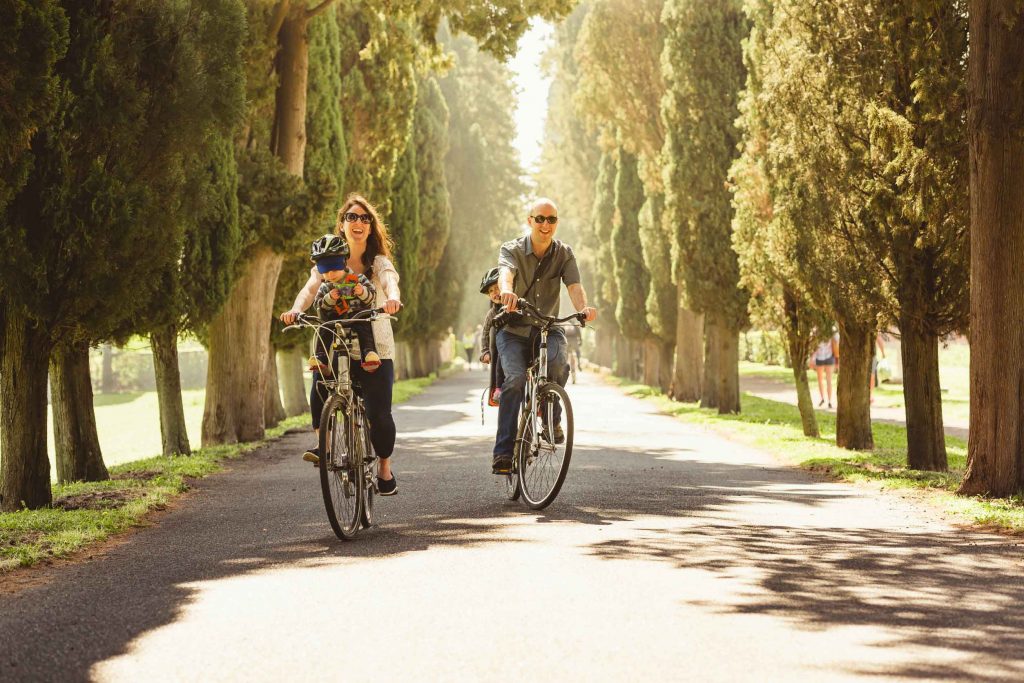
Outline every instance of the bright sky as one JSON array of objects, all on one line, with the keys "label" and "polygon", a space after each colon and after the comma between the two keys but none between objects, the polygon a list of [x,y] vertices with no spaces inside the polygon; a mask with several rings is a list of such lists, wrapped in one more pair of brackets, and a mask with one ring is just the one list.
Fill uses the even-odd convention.
[{"label": "bright sky", "polygon": [[551,79],[543,75],[540,66],[541,58],[553,40],[553,27],[547,22],[536,20],[531,23],[531,27],[520,40],[518,52],[510,63],[517,88],[518,100],[515,116],[517,132],[515,146],[519,152],[523,167],[529,177],[534,171],[539,160],[544,130]]}]

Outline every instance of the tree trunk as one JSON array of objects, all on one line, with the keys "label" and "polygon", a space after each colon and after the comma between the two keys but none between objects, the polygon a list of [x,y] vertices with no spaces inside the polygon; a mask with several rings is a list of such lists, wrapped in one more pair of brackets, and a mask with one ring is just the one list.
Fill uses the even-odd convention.
[{"label": "tree trunk", "polygon": [[85,342],[69,345],[62,345],[55,348],[51,357],[50,369],[55,457],[59,483],[75,481],[103,481],[110,478],[102,457],[96,425],[89,365],[89,347]]},{"label": "tree trunk", "polygon": [[32,509],[48,506],[51,502],[50,466],[47,451],[47,373],[51,347],[45,331],[21,314],[7,309],[3,316],[3,343],[0,352],[0,509],[5,512],[13,512],[25,507]]},{"label": "tree trunk", "polygon": [[642,379],[642,383],[651,387],[658,387],[660,352],[660,345],[657,339],[653,337],[647,337],[642,343],[643,358]]},{"label": "tree trunk", "polygon": [[188,456],[191,452],[184,416],[177,346],[177,325],[171,325],[151,331],[150,338],[153,357],[154,371],[158,397],[163,455],[168,456],[179,454]]},{"label": "tree trunk", "polygon": [[787,289],[783,290],[783,299],[786,323],[785,328],[788,354],[789,354],[797,392],[798,408],[801,418],[804,436],[816,438],[820,436],[808,381],[807,368],[807,360],[810,355],[812,342],[809,336],[801,333],[802,325],[800,308],[796,296]]},{"label": "tree trunk", "polygon": [[938,359],[938,336],[921,329],[911,318],[913,310],[910,315],[901,316],[900,327],[904,393],[908,448],[908,465],[911,469],[935,471],[944,471],[948,469],[943,426]]},{"label": "tree trunk", "polygon": [[308,20],[305,14],[304,3],[295,3],[284,21],[278,35],[278,51],[276,65],[278,80],[275,102],[275,117],[271,143],[272,150],[291,174],[302,177],[304,168],[304,155],[306,143],[306,114],[308,67]]},{"label": "tree trunk", "polygon": [[278,376],[283,395],[284,407],[287,416],[291,417],[304,414],[309,411],[308,397],[304,377],[304,372],[306,357],[301,346],[293,346],[285,349],[278,350],[277,357]]},{"label": "tree trunk", "polygon": [[396,341],[395,348],[394,368],[396,381],[407,379],[409,375],[408,371],[409,361],[408,344],[400,341]]},{"label": "tree trunk", "polygon": [[675,364],[672,382],[672,399],[683,402],[696,402],[702,398],[701,390],[703,371],[703,316],[680,306],[677,315],[677,322],[675,352]]},{"label": "tree trunk", "polygon": [[201,439],[204,445],[260,440],[264,434],[264,399],[266,388],[266,367],[275,286],[283,258],[266,247],[257,247],[254,254],[243,267],[224,306],[209,324],[210,338],[206,396]]},{"label": "tree trunk", "polygon": [[719,347],[718,338],[720,331],[718,324],[711,316],[704,316],[704,365],[700,408],[715,408],[718,404],[718,398],[717,393],[719,389],[718,372],[719,362],[718,357]]},{"label": "tree trunk", "polygon": [[716,394],[718,414],[735,414],[740,412],[740,401],[738,367],[739,357],[738,339],[740,331],[731,329],[724,324],[720,324],[717,342],[718,346],[717,359],[718,389]]},{"label": "tree trunk", "polygon": [[602,329],[597,332],[594,357],[594,362],[601,367],[611,368],[613,364],[614,352],[614,333],[610,330]]},{"label": "tree trunk", "polygon": [[[269,361],[269,326],[272,320],[275,289],[283,258],[264,243],[253,248],[222,310],[210,323],[210,352],[202,435],[203,444],[230,443],[256,440],[263,437],[265,428],[266,368]],[[278,48],[275,64],[278,79],[271,142],[271,149],[291,174],[302,177],[306,139],[305,127],[308,71],[307,11],[305,3],[292,3],[278,33]]]},{"label": "tree trunk", "polygon": [[113,393],[117,390],[113,370],[113,347],[110,343],[102,345],[102,364],[101,387],[101,392],[105,394]]},{"label": "tree trunk", "polygon": [[617,376],[629,379],[630,375],[630,367],[632,360],[629,349],[629,341],[625,336],[621,335],[615,339],[614,347],[614,354],[613,373]]},{"label": "tree trunk", "polygon": [[969,71],[970,204],[971,208],[970,421],[967,470],[960,493],[1006,496],[1024,491],[1024,327],[1024,281],[1020,278],[1024,268],[1024,90],[1019,86],[1024,75],[1024,17],[1018,3],[971,0],[969,7],[971,45]]},{"label": "tree trunk", "polygon": [[658,344],[658,352],[659,356],[658,365],[659,368],[657,380],[659,389],[666,395],[671,395],[673,376],[673,368],[675,345],[671,342],[660,341]]},{"label": "tree trunk", "polygon": [[268,345],[268,351],[265,358],[266,391],[264,395],[264,418],[266,427],[274,427],[287,417],[281,397],[280,385],[278,379],[276,359],[276,350],[272,345]]},{"label": "tree trunk", "polygon": [[837,386],[837,400],[836,441],[838,446],[849,449],[866,450],[874,447],[870,412],[869,376],[872,351],[876,330],[872,323],[844,322],[841,318],[838,322],[840,330],[840,357],[841,361]]}]

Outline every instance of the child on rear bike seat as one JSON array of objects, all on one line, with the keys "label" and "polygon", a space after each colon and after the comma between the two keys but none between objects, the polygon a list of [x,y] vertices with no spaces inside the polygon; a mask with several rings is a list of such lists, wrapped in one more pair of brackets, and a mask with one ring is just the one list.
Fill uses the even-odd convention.
[{"label": "child on rear bike seat", "polygon": [[[345,237],[332,234],[327,234],[313,242],[311,248],[311,259],[324,279],[314,299],[314,307],[322,321],[329,321],[352,318],[355,314],[369,309],[375,297],[375,289],[368,278],[361,274],[356,274],[347,268],[347,261],[350,251]],[[381,363],[376,347],[371,325],[367,322],[349,326],[358,337],[361,359],[361,367],[368,372],[375,372]],[[330,326],[319,328],[315,354],[310,359],[310,369],[321,372],[321,376],[330,377],[333,373],[330,356],[334,330]]]},{"label": "child on rear bike seat", "polygon": [[491,303],[484,321],[481,336],[481,349],[480,362],[486,364],[490,364],[490,383],[488,391],[488,405],[497,406],[499,402],[504,376],[500,366],[500,359],[497,353],[496,342],[497,328],[494,324],[494,319],[501,309],[500,292],[498,281],[498,267],[489,270],[484,276],[481,282],[480,289],[481,294],[487,295]]}]

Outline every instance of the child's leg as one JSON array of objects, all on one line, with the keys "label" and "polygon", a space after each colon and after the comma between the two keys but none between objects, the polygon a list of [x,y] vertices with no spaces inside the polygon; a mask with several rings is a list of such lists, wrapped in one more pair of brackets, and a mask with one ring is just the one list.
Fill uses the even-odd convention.
[{"label": "child's leg", "polygon": [[377,352],[371,324],[359,324],[354,326],[355,332],[360,344],[361,367],[365,370],[371,372],[377,369],[380,364],[380,358]]}]

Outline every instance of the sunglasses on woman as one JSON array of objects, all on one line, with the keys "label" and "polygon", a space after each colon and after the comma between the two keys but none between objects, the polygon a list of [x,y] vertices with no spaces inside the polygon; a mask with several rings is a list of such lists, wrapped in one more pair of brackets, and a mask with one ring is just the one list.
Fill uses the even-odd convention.
[{"label": "sunglasses on woman", "polygon": [[532,219],[539,224],[545,223],[545,221],[553,225],[558,221],[558,216],[551,216],[537,215],[532,217]]},{"label": "sunglasses on woman", "polygon": [[361,222],[364,224],[370,224],[372,220],[372,216],[368,214],[360,214],[353,212],[346,212],[344,216],[345,221],[353,223],[357,222]]}]

